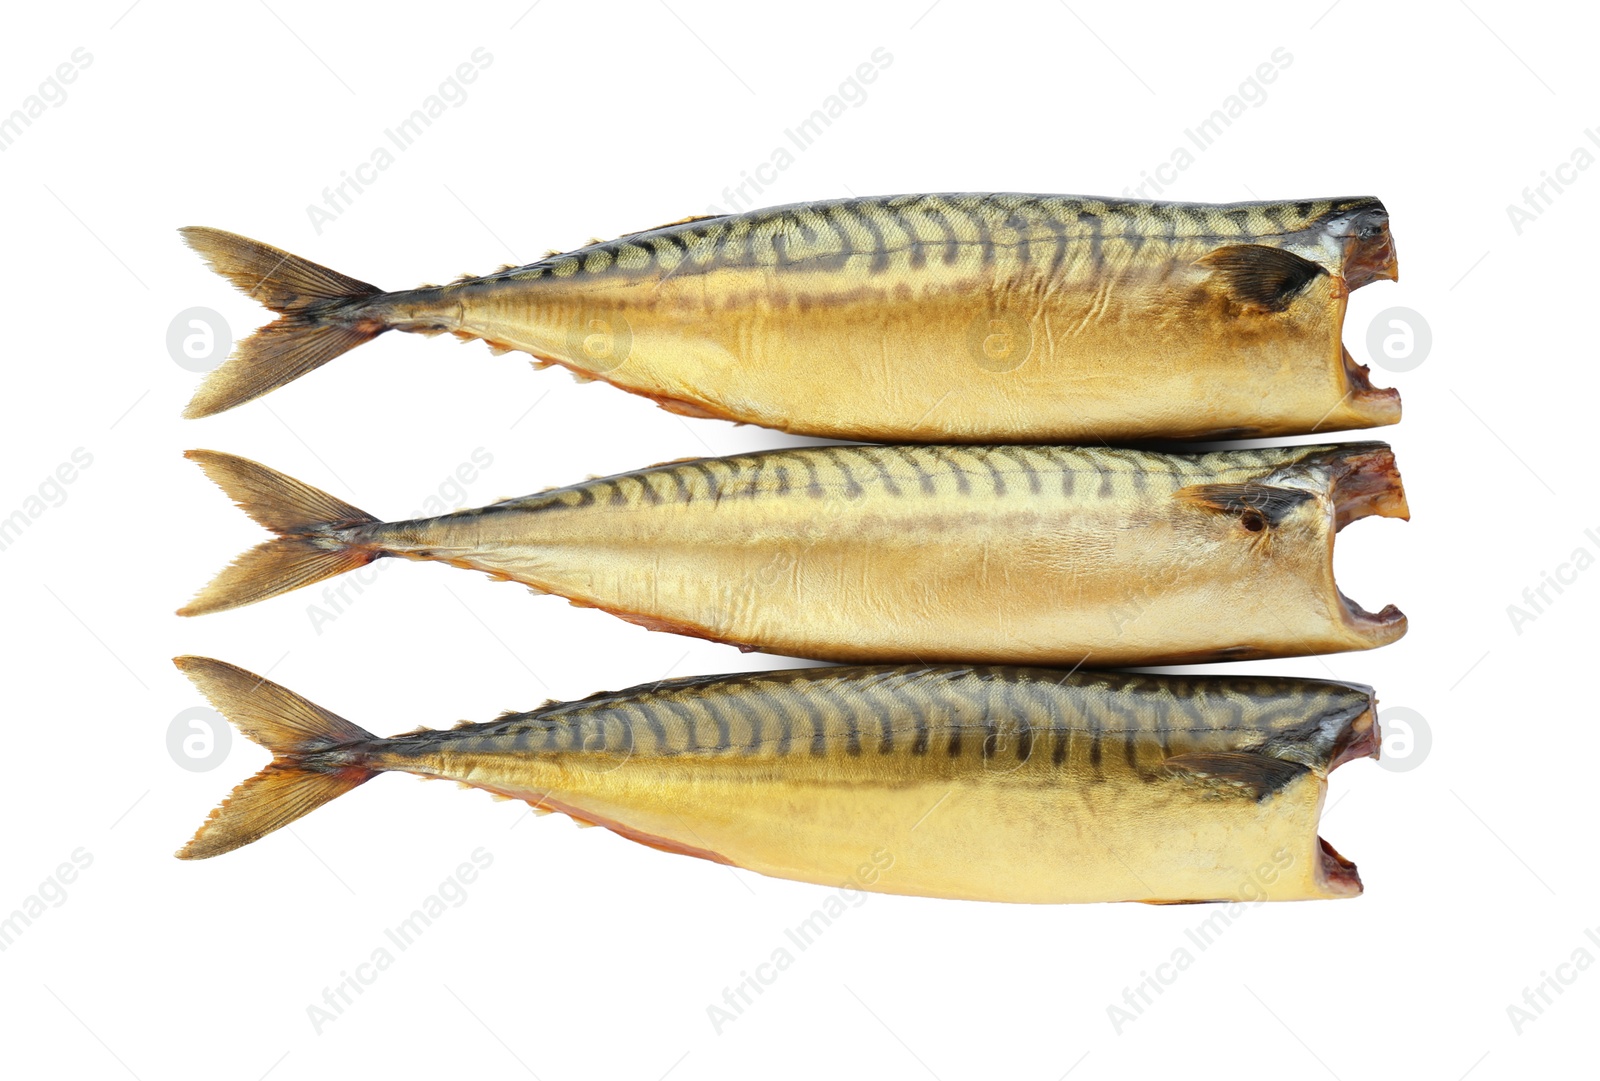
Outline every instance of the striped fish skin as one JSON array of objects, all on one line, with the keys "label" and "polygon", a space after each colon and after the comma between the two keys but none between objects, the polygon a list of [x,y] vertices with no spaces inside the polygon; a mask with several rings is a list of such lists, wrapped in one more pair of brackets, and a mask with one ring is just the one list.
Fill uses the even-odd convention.
[{"label": "striped fish skin", "polygon": [[[874,667],[808,669],[670,680],[454,728],[363,741],[319,751],[299,766],[326,773],[395,771],[454,780],[603,826],[642,843],[779,877],[901,894],[1011,902],[1290,900],[1355,896],[1362,891],[1356,871],[1315,835],[1330,770],[1352,758],[1377,755],[1379,743],[1371,688],[1330,681],[1243,677],[1184,677],[981,666]],[[209,855],[225,843],[202,830],[190,855]],[[863,866],[877,867],[869,882],[857,878]]]},{"label": "striped fish skin", "polygon": [[[737,420],[802,434],[891,442],[1061,442],[1281,435],[1369,427],[1399,420],[1398,394],[1373,388],[1339,337],[1350,289],[1398,274],[1387,211],[1372,197],[1207,205],[1019,194],[947,194],[833,200],[680,222],[449,285],[389,293],[346,279],[348,302],[328,315],[355,336],[338,350],[388,329],[480,339],[646,396],[679,413]],[[241,373],[219,368],[197,399],[199,414],[238,403],[223,392]],[[253,396],[301,373],[244,387]],[[239,273],[241,288],[260,284],[260,273]],[[284,254],[272,249],[260,255],[265,271]]]},{"label": "striped fish skin", "polygon": [[[1384,209],[1376,199],[1205,206],[1017,195],[932,195],[832,201],[684,223],[589,247],[506,273],[395,300],[397,313],[379,315],[399,328],[445,329],[533,355],[656,399],[672,408],[811,435],[889,441],[1032,442],[1286,434],[1368,427],[1398,421],[1398,396],[1369,388],[1344,351],[1340,336],[1351,272],[1372,256],[1353,233],[1382,226],[1375,242],[1392,256]],[[1322,272],[1281,312],[1245,305],[1203,260],[1246,244],[1280,247]]]},{"label": "striped fish skin", "polygon": [[292,481],[250,462],[211,452],[193,452],[213,479],[270,528],[293,534],[243,557],[182,612],[193,614],[235,606],[386,556],[443,562],[519,582],[645,625],[786,655],[859,662],[958,661],[1106,666],[1309,654],[1371,648],[1403,635],[1406,621],[1392,606],[1373,616],[1345,600],[1334,583],[1331,553],[1338,528],[1368,514],[1405,517],[1407,509],[1391,451],[1382,443],[1231,450],[1197,455],[1063,447],[841,446],[799,448],[669,464],[424,520],[384,523],[354,508],[307,510],[312,523],[335,514],[358,524],[292,527],[261,513]]}]

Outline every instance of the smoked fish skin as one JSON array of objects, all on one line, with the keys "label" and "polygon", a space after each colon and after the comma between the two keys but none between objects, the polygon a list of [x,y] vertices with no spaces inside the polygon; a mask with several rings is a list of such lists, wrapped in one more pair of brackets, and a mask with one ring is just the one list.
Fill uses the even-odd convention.
[{"label": "smoked fish skin", "polygon": [[673,463],[422,520],[386,522],[251,461],[212,451],[190,451],[209,476],[258,521],[279,534],[228,568],[179,614],[194,615],[250,603],[385,557],[444,562],[556,594],[643,625],[775,653],[849,662],[980,662],[1109,666],[1300,655],[1370,648],[1402,636],[1406,618],[1393,606],[1368,614],[1340,594],[1331,572],[1335,533],[1347,522],[1371,514],[1404,518],[1408,511],[1391,450],[1381,442],[1236,450],[1190,455],[1119,449],[1018,446],[823,446]]},{"label": "smoked fish skin", "polygon": [[1339,337],[1350,289],[1398,274],[1387,211],[1374,197],[1206,205],[1020,194],[947,194],[844,199],[687,220],[447,285],[388,293],[245,237],[195,226],[182,233],[213,267],[284,317],[249,339],[199,388],[187,415],[205,416],[247,401],[390,329],[482,340],[654,399],[668,409],[812,435],[885,442],[1066,442],[1286,435],[1369,427],[1399,420],[1398,394],[1373,388]]},{"label": "smoked fish skin", "polygon": [[784,878],[898,894],[1008,902],[1303,900],[1355,896],[1362,888],[1356,869],[1316,836],[1329,771],[1354,757],[1377,756],[1380,743],[1371,688],[1331,681],[1253,677],[1187,677],[978,666],[844,667],[674,679],[444,730],[380,738],[262,678],[208,657],[175,661],[220,711],[276,757],[218,808],[178,856],[206,859],[249,843],[384,771],[445,778],[607,828],[644,844]]}]

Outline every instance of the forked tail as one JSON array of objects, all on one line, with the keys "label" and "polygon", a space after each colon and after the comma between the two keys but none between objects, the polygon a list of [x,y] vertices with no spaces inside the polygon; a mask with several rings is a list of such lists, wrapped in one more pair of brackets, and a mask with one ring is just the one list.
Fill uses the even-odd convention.
[{"label": "forked tail", "polygon": [[209,477],[253,519],[279,536],[239,556],[178,613],[189,616],[230,609],[259,601],[360,567],[386,554],[363,537],[363,527],[379,523],[377,519],[342,500],[250,460],[216,451],[190,450],[185,456],[198,462]]},{"label": "forked tail", "polygon": [[179,230],[185,242],[205,259],[211,268],[281,317],[238,342],[231,356],[207,376],[184,411],[186,418],[205,417],[240,405],[290,382],[390,328],[365,303],[384,291],[266,244],[218,229],[191,226]]},{"label": "forked tail", "polygon": [[184,655],[174,661],[214,706],[245,735],[274,754],[272,762],[240,785],[214,810],[192,838],[176,855],[182,859],[204,859],[242,847],[292,822],[368,780],[380,771],[365,764],[362,749],[376,739],[374,735],[276,684],[223,661]]}]

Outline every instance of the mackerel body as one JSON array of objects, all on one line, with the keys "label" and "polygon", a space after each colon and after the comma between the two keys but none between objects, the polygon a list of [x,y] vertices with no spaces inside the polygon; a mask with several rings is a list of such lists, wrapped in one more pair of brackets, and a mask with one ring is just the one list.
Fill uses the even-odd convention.
[{"label": "mackerel body", "polygon": [[[766,651],[841,661],[983,661],[1097,666],[1292,655],[1370,648],[1401,636],[1406,621],[1393,607],[1370,615],[1341,596],[1331,573],[1334,535],[1348,521],[1370,514],[1405,516],[1406,507],[1392,455],[1382,443],[1225,451],[1195,455],[1061,447],[847,446],[800,448],[668,464],[424,520],[383,522],[253,463],[208,451],[192,453],[222,487],[283,538],[244,558],[184,609],[186,615],[232,607],[386,556],[446,562],[531,586],[642,624]],[[306,506],[285,516],[260,511],[296,499]]]},{"label": "mackerel body", "polygon": [[[1315,835],[1328,772],[1345,760],[1378,753],[1371,688],[1319,680],[1181,677],[978,666],[918,666],[809,669],[671,680],[458,727],[381,739],[365,734],[275,761],[275,783],[294,773],[344,789],[380,772],[397,771],[457,781],[607,828],[639,842],[780,877],[901,894],[1016,902],[1287,900],[1359,894],[1359,877]],[[288,692],[240,671],[196,671],[211,662],[187,657],[180,662],[223,713],[231,712],[228,685],[251,697],[257,715],[272,711]],[[239,793],[181,854],[206,857],[254,839],[229,815]]]},{"label": "mackerel body", "polygon": [[288,279],[282,310],[330,334],[327,354],[253,358],[251,341],[202,387],[190,411],[199,416],[248,400],[384,330],[457,334],[615,384],[684,414],[732,419],[804,434],[895,442],[1064,442],[1324,432],[1392,423],[1400,416],[1396,393],[1372,388],[1339,337],[1350,289],[1397,273],[1386,210],[1369,197],[1212,205],[1013,194],[953,194],[834,200],[688,220],[447,285],[386,293],[285,254],[217,230],[189,230],[189,240],[223,273],[259,297],[263,275]]}]

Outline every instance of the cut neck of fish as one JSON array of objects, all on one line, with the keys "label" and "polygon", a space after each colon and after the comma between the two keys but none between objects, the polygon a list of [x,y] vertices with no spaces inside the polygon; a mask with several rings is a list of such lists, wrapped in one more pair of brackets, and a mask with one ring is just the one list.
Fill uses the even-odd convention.
[{"label": "cut neck of fish", "polygon": [[[1331,471],[1329,491],[1334,513],[1334,534],[1352,522],[1372,516],[1409,520],[1409,509],[1392,450],[1386,444],[1374,442],[1348,444],[1332,449],[1324,459]],[[1406,628],[1406,616],[1395,606],[1389,603],[1376,613],[1368,612],[1335,587],[1348,626],[1374,645],[1386,644],[1402,637]],[[1333,544],[1331,536],[1328,551],[1330,580],[1332,576]]]},{"label": "cut neck of fish", "polygon": [[1347,348],[1341,347],[1344,372],[1351,410],[1372,427],[1399,422],[1401,412],[1401,403],[1399,393],[1395,388],[1377,388],[1370,382],[1370,369],[1354,360]]},{"label": "cut neck of fish", "polygon": [[1354,214],[1345,228],[1346,246],[1343,275],[1348,289],[1352,291],[1377,280],[1398,281],[1398,261],[1387,212],[1381,204]]},{"label": "cut neck of fish", "polygon": [[1338,597],[1343,608],[1347,624],[1376,646],[1386,644],[1402,637],[1407,623],[1405,614],[1393,604],[1387,604],[1376,613],[1370,613],[1339,590]]},{"label": "cut neck of fish", "polygon": [[[1326,770],[1330,774],[1346,762],[1361,758],[1379,758],[1382,735],[1376,717],[1376,700],[1368,689],[1369,705],[1344,728]],[[1341,856],[1323,837],[1317,836],[1319,862],[1317,869],[1318,882],[1331,897],[1351,897],[1360,895],[1364,889],[1355,864]]]},{"label": "cut neck of fish", "polygon": [[1368,688],[1369,706],[1345,727],[1334,747],[1331,759],[1327,768],[1330,773],[1349,761],[1361,758],[1378,758],[1380,753],[1381,733],[1376,718],[1376,699]]},{"label": "cut neck of fish", "polygon": [[1321,860],[1318,875],[1322,886],[1333,896],[1342,897],[1360,896],[1364,889],[1355,864],[1342,856],[1320,835],[1317,839]]},{"label": "cut neck of fish", "polygon": [[1326,459],[1332,471],[1330,493],[1335,509],[1335,530],[1341,530],[1351,522],[1374,515],[1409,520],[1409,509],[1392,449],[1383,442],[1347,444],[1338,448]]}]

